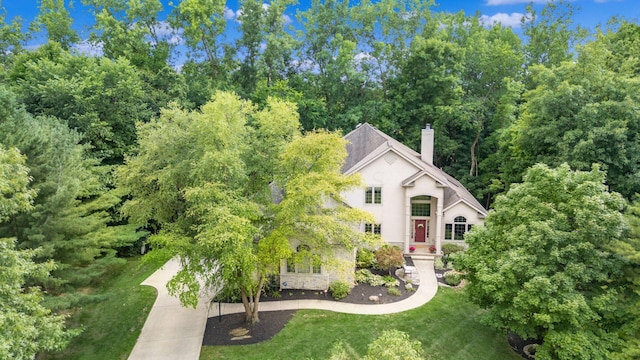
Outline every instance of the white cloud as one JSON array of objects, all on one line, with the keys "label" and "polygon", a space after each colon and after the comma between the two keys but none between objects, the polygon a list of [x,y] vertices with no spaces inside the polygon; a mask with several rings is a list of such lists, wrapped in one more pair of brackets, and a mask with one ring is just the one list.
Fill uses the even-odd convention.
[{"label": "white cloud", "polygon": [[161,37],[162,36],[172,35],[174,31],[174,30],[171,26],[167,21],[160,21],[154,28],[155,34]]},{"label": "white cloud", "polygon": [[[242,23],[239,19],[243,13],[242,9],[240,9],[234,12],[233,10],[227,7],[225,7],[224,12],[224,18],[228,20],[234,20],[238,23]],[[288,25],[292,23],[293,23],[293,21],[291,17],[285,14],[282,15],[282,16],[284,23]],[[269,10],[271,4],[263,3],[262,8],[265,12]]]},{"label": "white cloud", "polygon": [[[35,51],[36,50],[43,45],[45,44],[43,43],[39,43],[41,44],[32,44],[26,45],[25,44],[24,49],[31,51]],[[11,50],[9,49],[8,48],[6,54],[12,53],[11,52]]]},{"label": "white cloud", "polygon": [[175,34],[173,35],[167,39],[167,43],[170,45],[177,46],[184,44],[184,40],[181,35],[177,34]]},{"label": "white cloud", "polygon": [[241,19],[240,21],[239,19],[242,15],[244,10],[240,9],[235,12],[235,20],[239,23],[241,23]]},{"label": "white cloud", "polygon": [[552,0],[486,0],[486,5],[492,6],[509,5],[525,3],[546,3]]},{"label": "white cloud", "polygon": [[299,69],[301,71],[313,71],[318,72],[318,68],[316,64],[312,61],[307,59],[302,61],[295,59],[291,61],[291,65],[295,68]]},{"label": "white cloud", "polygon": [[82,42],[77,43],[73,45],[73,49],[80,54],[97,57],[103,55],[103,45],[101,42],[94,44],[87,40],[83,40]]},{"label": "white cloud", "polygon": [[499,23],[505,26],[515,28],[519,28],[521,25],[521,21],[525,14],[519,13],[513,13],[509,14],[503,13],[498,13],[491,16],[485,15],[481,15],[479,20],[482,23],[489,26]]},{"label": "white cloud", "polygon": [[365,52],[360,52],[354,56],[354,60],[356,63],[360,63],[364,61],[368,60],[372,58],[371,55]]},{"label": "white cloud", "polygon": [[172,45],[181,45],[184,43],[184,39],[182,37],[183,29],[176,29],[172,27],[169,23],[165,21],[161,21],[154,29],[155,33],[159,39],[166,39],[167,42]]},{"label": "white cloud", "polygon": [[227,7],[225,7],[224,10],[224,18],[228,20],[232,20],[235,19],[236,15],[236,13],[231,9]]}]

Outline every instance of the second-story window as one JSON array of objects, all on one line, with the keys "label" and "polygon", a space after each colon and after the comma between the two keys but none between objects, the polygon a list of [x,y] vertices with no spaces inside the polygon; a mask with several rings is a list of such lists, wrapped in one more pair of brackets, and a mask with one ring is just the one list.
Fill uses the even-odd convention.
[{"label": "second-story window", "polygon": [[368,204],[381,204],[382,193],[381,192],[381,187],[368,187],[366,188],[365,197],[365,203]]}]

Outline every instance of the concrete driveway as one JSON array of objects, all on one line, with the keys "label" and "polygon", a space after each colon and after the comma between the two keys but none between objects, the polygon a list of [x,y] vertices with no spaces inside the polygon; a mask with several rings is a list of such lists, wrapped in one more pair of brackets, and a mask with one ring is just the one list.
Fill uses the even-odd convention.
[{"label": "concrete driveway", "polygon": [[178,260],[172,259],[159,269],[141,284],[155,287],[158,293],[157,298],[142,329],[139,337],[129,357],[130,360],[154,360],[175,359],[194,360],[199,358],[208,312],[209,299],[201,298],[196,309],[186,308],[181,305],[178,299],[169,295],[166,286],[167,282],[175,275],[180,268]]}]

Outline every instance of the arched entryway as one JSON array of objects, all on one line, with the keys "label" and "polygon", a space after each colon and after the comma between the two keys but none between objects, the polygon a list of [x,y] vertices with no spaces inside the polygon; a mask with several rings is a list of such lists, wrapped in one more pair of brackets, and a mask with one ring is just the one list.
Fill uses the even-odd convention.
[{"label": "arched entryway", "polygon": [[432,198],[426,195],[411,197],[411,241],[417,244],[433,244],[433,238],[432,229],[434,229],[431,218]]}]

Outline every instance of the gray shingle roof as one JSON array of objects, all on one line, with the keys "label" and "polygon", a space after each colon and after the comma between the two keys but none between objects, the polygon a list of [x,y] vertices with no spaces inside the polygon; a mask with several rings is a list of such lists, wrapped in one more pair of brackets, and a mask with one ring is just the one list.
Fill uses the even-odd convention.
[{"label": "gray shingle roof", "polygon": [[342,169],[343,173],[352,173],[391,150],[399,154],[420,169],[402,184],[409,187],[418,178],[424,175],[430,176],[444,187],[444,200],[443,205],[445,209],[450,206],[460,201],[464,201],[483,215],[487,214],[486,210],[460,182],[439,168],[422,160],[420,154],[367,123],[359,125],[344,137],[348,142],[347,147],[347,157]]}]

